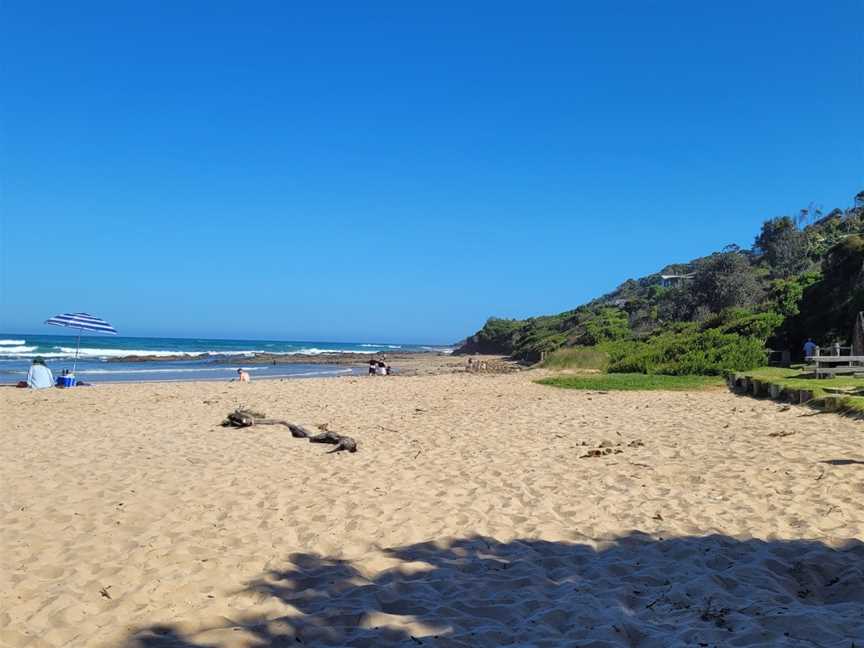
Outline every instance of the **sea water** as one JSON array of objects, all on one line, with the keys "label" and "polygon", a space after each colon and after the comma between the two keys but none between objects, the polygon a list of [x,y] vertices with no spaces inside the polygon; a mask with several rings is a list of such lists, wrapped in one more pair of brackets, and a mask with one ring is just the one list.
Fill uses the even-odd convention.
[{"label": "sea water", "polygon": [[[244,367],[254,378],[294,378],[347,375],[358,370],[338,365],[307,364],[243,365],[243,359],[261,353],[280,355],[296,354],[313,356],[325,353],[353,353],[368,354],[434,351],[448,353],[450,348],[430,345],[407,345],[383,343],[355,342],[347,343],[252,340],[159,338],[82,335],[76,371],[78,380],[89,382],[228,380],[236,376],[237,368]],[[33,358],[41,357],[57,376],[65,369],[72,369],[77,340],[75,336],[0,334],[0,383],[14,383],[24,379]],[[187,355],[190,359],[155,360],[127,362],[122,359],[132,356],[148,356],[163,357]]]}]

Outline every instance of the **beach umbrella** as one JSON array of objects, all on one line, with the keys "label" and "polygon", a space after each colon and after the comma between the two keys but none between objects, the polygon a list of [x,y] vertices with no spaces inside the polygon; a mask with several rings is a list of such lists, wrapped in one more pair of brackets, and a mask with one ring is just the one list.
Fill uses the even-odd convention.
[{"label": "beach umbrella", "polygon": [[116,335],[117,331],[106,321],[85,313],[67,313],[54,316],[45,321],[45,324],[65,327],[69,328],[78,329],[75,359],[73,363],[73,375],[77,366],[77,360],[79,355],[81,332],[88,331]]}]

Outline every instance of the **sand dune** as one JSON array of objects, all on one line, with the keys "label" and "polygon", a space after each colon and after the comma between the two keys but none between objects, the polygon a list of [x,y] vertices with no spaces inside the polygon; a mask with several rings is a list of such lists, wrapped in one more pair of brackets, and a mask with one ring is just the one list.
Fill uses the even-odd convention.
[{"label": "sand dune", "polygon": [[[864,643],[864,424],[847,419],[723,393],[589,393],[541,387],[531,372],[508,376],[454,375],[390,378],[349,378],[277,382],[119,385],[64,391],[0,390],[4,442],[2,449],[0,644],[6,646],[254,646],[258,645],[441,646],[850,646]],[[326,454],[327,448],[295,439],[280,428],[225,429],[218,425],[228,410],[242,404],[310,426],[323,422],[358,439],[358,454]],[[603,445],[611,454],[581,458]]]}]

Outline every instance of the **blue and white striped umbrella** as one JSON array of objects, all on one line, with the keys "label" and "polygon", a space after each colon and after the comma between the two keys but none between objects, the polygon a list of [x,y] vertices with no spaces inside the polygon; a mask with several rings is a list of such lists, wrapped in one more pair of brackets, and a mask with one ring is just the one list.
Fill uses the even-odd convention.
[{"label": "blue and white striped umbrella", "polygon": [[54,316],[45,321],[45,324],[78,329],[79,331],[76,347],[76,352],[72,372],[74,373],[77,367],[77,361],[80,349],[80,339],[82,331],[88,331],[108,334],[117,335],[117,332],[112,325],[100,318],[84,313],[66,313]]},{"label": "blue and white striped umbrella", "polygon": [[57,315],[45,321],[45,324],[74,328],[89,331],[116,335],[117,331],[107,322],[97,317],[92,316],[86,313],[67,313]]}]

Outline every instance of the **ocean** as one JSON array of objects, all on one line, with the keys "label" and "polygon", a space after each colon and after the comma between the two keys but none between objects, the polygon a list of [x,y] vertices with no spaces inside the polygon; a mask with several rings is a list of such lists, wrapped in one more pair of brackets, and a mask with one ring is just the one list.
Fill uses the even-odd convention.
[{"label": "ocean", "polygon": [[[235,376],[238,366],[247,369],[254,378],[296,378],[345,375],[358,371],[345,366],[312,364],[243,365],[243,358],[262,353],[280,355],[297,354],[313,356],[325,353],[358,353],[362,354],[428,352],[449,352],[450,348],[441,346],[358,342],[349,343],[252,340],[159,338],[82,335],[76,375],[80,381],[94,382],[229,380]],[[65,335],[38,335],[0,334],[0,384],[15,383],[25,378],[32,359],[38,356],[43,357],[56,376],[64,369],[72,369],[77,337]],[[123,358],[131,356],[172,356],[187,355],[190,359],[124,362]],[[205,358],[191,357],[207,353]]]}]

